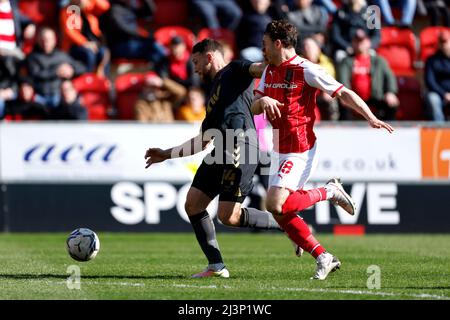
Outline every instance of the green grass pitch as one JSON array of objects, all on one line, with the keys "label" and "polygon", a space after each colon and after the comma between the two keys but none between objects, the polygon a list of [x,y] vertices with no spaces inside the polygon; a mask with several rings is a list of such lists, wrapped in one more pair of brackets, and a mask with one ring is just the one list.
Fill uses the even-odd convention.
[{"label": "green grass pitch", "polygon": [[[0,234],[0,299],[186,299],[243,299],[248,300],[267,299],[271,300],[298,299],[450,299],[450,235],[390,235],[336,236],[318,233],[317,237],[326,248],[341,260],[343,266],[324,281],[309,280],[315,269],[315,261],[307,254],[300,258],[295,257],[292,246],[287,238],[281,233],[219,233],[218,238],[224,258],[231,275],[231,279],[190,279],[191,274],[201,271],[207,264],[192,233],[99,233],[101,248],[97,258],[89,262],[80,263],[71,259],[65,249],[66,234]],[[80,290],[67,288],[68,269],[69,265],[78,265],[81,271]],[[367,287],[368,278],[373,274],[367,272],[370,265],[378,266],[380,271],[380,289],[371,289]]]}]

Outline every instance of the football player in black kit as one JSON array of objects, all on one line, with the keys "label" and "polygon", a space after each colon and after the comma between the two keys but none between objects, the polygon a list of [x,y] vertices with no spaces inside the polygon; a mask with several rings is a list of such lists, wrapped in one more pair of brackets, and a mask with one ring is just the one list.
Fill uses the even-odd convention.
[{"label": "football player in black kit", "polygon": [[265,65],[261,63],[252,63],[248,61],[232,61],[227,65],[224,60],[222,45],[215,40],[206,39],[193,46],[192,59],[196,73],[205,81],[211,81],[210,92],[207,101],[207,111],[199,135],[176,147],[165,150],[150,147],[145,154],[146,168],[155,163],[179,157],[189,156],[205,149],[210,142],[214,139],[214,150],[205,157],[194,178],[186,198],[185,208],[201,248],[208,260],[208,267],[203,271],[192,276],[193,278],[218,277],[229,278],[229,273],[223,261],[216,237],[214,224],[206,209],[210,202],[219,194],[218,217],[225,226],[266,229],[279,229],[278,225],[269,213],[252,208],[241,208],[242,203],[253,187],[252,179],[258,164],[258,149],[256,132],[251,108],[254,86],[253,79],[261,76]]}]

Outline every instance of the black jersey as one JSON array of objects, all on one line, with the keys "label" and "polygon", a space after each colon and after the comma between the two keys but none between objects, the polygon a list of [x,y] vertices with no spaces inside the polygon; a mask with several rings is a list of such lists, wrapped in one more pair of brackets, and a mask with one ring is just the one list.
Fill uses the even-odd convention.
[{"label": "black jersey", "polygon": [[226,66],[217,73],[213,80],[207,102],[206,116],[201,127],[203,133],[209,129],[216,129],[220,130],[225,140],[227,129],[237,130],[241,129],[246,132],[246,142],[256,146],[257,140],[253,115],[251,111],[251,106],[253,98],[253,89],[254,87],[253,78],[250,74],[249,68],[252,62],[248,61],[233,61]]}]

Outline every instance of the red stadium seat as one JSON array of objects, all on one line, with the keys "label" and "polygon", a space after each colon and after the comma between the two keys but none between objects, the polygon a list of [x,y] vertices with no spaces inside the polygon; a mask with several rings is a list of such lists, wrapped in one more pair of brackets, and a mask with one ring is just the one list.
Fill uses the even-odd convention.
[{"label": "red stadium seat", "polygon": [[131,120],[135,119],[134,108],[139,95],[142,91],[145,80],[146,77],[156,73],[150,72],[146,74],[142,73],[134,73],[124,74],[117,77],[115,81],[116,97],[116,103],[118,110],[118,115],[119,119],[124,120]]},{"label": "red stadium seat", "polygon": [[98,77],[94,74],[87,73],[73,80],[74,87],[78,92],[81,98],[81,102],[88,110],[88,120],[108,120],[108,110],[111,106],[110,95],[109,96],[110,88],[110,83],[108,79]]},{"label": "red stadium seat", "polygon": [[58,23],[58,1],[50,0],[19,0],[19,10],[25,15],[31,19],[35,24],[56,27]]},{"label": "red stadium seat", "polygon": [[14,121],[16,122],[24,120],[23,119],[23,117],[19,114],[12,115],[8,114],[6,114],[3,120],[3,121],[7,122]]},{"label": "red stadium seat", "polygon": [[191,51],[195,40],[195,36],[192,31],[184,27],[180,26],[165,26],[167,27],[162,27],[156,30],[154,34],[155,39],[160,43],[166,47],[168,47],[171,39],[175,36],[178,36],[182,38],[186,44],[189,51]]},{"label": "red stadium seat", "polygon": [[333,0],[333,2],[336,6],[337,8],[341,8],[343,5],[342,1],[344,0]]},{"label": "red stadium seat", "polygon": [[381,42],[378,50],[378,54],[384,57],[388,62],[392,70],[396,76],[411,76],[415,75],[415,71],[414,64],[417,56],[416,51],[416,39],[412,31],[408,29],[402,29],[394,27],[385,27],[381,29]]},{"label": "red stadium seat", "polygon": [[424,114],[423,101],[421,93],[421,87],[420,83],[416,78],[412,77],[397,77],[398,87],[399,88],[398,97],[400,101],[400,105],[397,111],[396,116],[397,120],[425,120]]},{"label": "red stadium seat", "polygon": [[189,17],[188,16],[188,1],[184,0],[183,1],[177,0],[155,0],[156,10],[153,23],[154,23],[155,27],[159,27],[175,25],[187,25]]},{"label": "red stadium seat", "polygon": [[129,73],[118,76],[115,81],[116,97],[116,103],[119,120],[130,120],[134,119],[134,108],[139,94],[143,88],[144,78],[144,74]]},{"label": "red stadium seat", "polygon": [[422,30],[420,34],[420,60],[425,62],[429,56],[435,53],[438,48],[438,39],[439,35],[442,31],[446,31],[450,32],[450,28],[441,26],[437,26],[433,27],[428,27]]}]

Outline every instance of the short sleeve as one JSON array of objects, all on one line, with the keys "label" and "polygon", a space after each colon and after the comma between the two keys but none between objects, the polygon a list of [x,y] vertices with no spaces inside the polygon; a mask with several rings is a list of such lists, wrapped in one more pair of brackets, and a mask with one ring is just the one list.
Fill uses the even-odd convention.
[{"label": "short sleeve", "polygon": [[252,92],[256,95],[257,93],[264,96],[265,95],[264,90],[265,81],[266,73],[268,66],[266,66],[264,70],[258,85],[256,89]]},{"label": "short sleeve", "polygon": [[232,68],[234,76],[239,76],[239,80],[243,80],[245,81],[249,80],[253,80],[253,78],[250,73],[250,67],[252,64],[252,62],[247,60],[235,60],[230,63]]},{"label": "short sleeve", "polygon": [[303,65],[304,69],[304,73],[306,82],[312,87],[316,88],[328,94],[333,97],[345,86],[340,83],[329,74],[320,66],[316,64],[310,62]]}]

